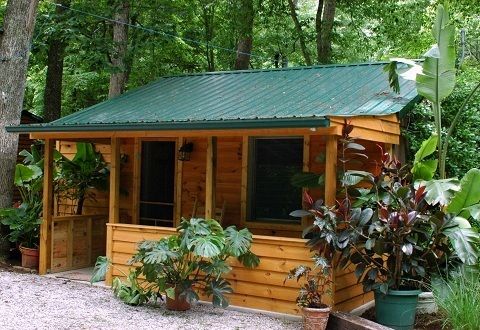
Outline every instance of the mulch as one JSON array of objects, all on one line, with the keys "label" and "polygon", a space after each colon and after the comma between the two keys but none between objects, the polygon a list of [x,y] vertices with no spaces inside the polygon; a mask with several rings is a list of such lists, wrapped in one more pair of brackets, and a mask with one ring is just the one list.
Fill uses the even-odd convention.
[{"label": "mulch", "polygon": [[[417,314],[414,327],[415,330],[438,330],[440,329],[451,330],[452,328],[448,326],[444,327],[443,326],[444,319],[440,313],[435,313],[433,314]],[[375,321],[375,308],[371,308],[365,312],[360,316],[371,321]]]}]

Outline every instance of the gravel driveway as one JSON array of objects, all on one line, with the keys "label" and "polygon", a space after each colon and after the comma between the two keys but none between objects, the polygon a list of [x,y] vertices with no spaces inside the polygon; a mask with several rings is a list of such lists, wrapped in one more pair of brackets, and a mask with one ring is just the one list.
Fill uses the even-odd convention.
[{"label": "gravel driveway", "polygon": [[105,288],[59,279],[42,277],[32,274],[22,274],[0,270],[0,329],[169,329],[267,329],[271,330],[282,329],[300,329],[300,323],[252,313],[244,313],[236,311],[219,309],[206,305],[198,304],[187,312],[167,312],[162,304],[155,306],[132,307],[126,305],[114,298],[110,290]]}]

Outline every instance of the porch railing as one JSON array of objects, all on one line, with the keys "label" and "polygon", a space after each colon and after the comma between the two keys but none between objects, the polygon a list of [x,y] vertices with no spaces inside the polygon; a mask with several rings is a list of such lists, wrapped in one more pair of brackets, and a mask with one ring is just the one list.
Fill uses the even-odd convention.
[{"label": "porch railing", "polygon": [[57,216],[52,218],[51,265],[51,272],[57,272],[81,268],[90,266],[94,264],[97,257],[106,253],[106,224],[108,221],[108,215],[70,215],[66,216]]}]

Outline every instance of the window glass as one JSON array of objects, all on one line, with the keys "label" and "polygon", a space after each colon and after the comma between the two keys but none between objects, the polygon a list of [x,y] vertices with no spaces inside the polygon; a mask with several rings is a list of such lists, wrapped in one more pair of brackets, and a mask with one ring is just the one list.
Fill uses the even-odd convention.
[{"label": "window glass", "polygon": [[266,222],[287,223],[300,223],[300,219],[289,216],[291,211],[301,208],[302,188],[295,187],[290,183],[291,177],[295,174],[302,171],[303,165],[303,138],[252,138],[250,145],[249,170],[249,200],[248,202],[249,220]]}]

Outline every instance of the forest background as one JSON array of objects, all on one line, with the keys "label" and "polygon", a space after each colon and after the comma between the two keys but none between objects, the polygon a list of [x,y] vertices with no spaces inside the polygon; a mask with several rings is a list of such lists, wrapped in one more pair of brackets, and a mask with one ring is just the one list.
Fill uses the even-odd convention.
[{"label": "forest background", "polygon": [[[28,69],[24,108],[50,121],[92,105],[130,89],[149,83],[161,76],[184,73],[241,69],[265,69],[284,66],[297,66],[336,63],[351,63],[387,60],[392,57],[420,58],[432,43],[431,26],[438,1],[430,0],[149,0],[43,0],[39,4]],[[445,123],[452,119],[458,104],[480,78],[479,58],[480,50],[480,3],[476,0],[450,0],[450,11],[457,30],[457,46],[460,72],[456,92],[445,102]],[[480,101],[477,96],[469,106],[451,144],[447,170],[450,175],[461,175],[469,168],[478,166],[480,141],[477,131],[480,126]],[[422,140],[430,134],[433,122],[427,106],[421,103],[403,119],[409,150],[416,150]],[[8,1],[0,0],[0,28]]]}]

